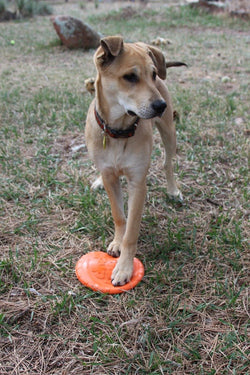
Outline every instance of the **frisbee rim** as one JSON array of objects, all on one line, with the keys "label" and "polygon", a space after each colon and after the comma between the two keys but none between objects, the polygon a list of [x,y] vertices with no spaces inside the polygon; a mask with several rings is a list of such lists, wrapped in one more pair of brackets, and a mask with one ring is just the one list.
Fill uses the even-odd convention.
[{"label": "frisbee rim", "polygon": [[[119,258],[115,258],[111,256],[105,252],[101,251],[92,251],[83,255],[77,262],[75,268],[75,272],[78,279],[83,285],[95,291],[107,294],[118,294],[133,289],[142,279],[144,275],[144,267],[142,263],[139,259],[134,257],[133,266],[134,264],[134,270],[131,278],[129,282],[121,286],[114,286],[111,282],[111,275],[114,268]],[[98,277],[94,277],[94,273],[91,268],[94,264],[95,260],[99,259],[103,259],[103,263],[97,264],[97,269],[100,267],[105,270],[105,278],[102,278],[102,280],[98,279]],[[100,280],[104,284],[99,284]],[[90,260],[93,263],[89,264]],[[108,273],[109,277],[106,277]]]}]

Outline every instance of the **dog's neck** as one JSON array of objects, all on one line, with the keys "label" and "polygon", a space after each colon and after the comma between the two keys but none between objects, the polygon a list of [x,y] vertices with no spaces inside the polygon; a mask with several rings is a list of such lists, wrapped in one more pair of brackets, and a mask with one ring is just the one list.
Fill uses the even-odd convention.
[{"label": "dog's neck", "polygon": [[132,125],[124,129],[118,128],[112,128],[102,119],[95,106],[94,111],[96,121],[102,130],[104,134],[104,139],[107,135],[113,138],[128,138],[133,137],[137,128],[138,124],[139,118],[137,117]]},{"label": "dog's neck", "polygon": [[98,113],[106,124],[108,124],[111,128],[118,129],[125,129],[131,126],[135,122],[136,118],[135,116],[131,116],[126,113],[121,105],[117,102],[115,97],[111,95],[110,97],[107,93],[103,87],[100,78],[97,77],[95,90],[96,94],[95,99],[95,107]]}]

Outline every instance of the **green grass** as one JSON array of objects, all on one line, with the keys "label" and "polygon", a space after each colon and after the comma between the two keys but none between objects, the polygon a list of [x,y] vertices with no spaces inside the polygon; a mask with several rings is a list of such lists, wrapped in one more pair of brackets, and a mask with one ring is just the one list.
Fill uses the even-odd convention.
[{"label": "green grass", "polygon": [[144,10],[126,18],[124,11],[108,11],[100,5],[97,12],[90,4],[82,11],[77,4],[68,3],[55,6],[56,12],[77,15],[105,34],[124,34],[127,40],[149,42],[157,36],[169,38],[172,44],[162,48],[168,59],[186,61],[190,67],[169,70],[167,82],[180,118],[177,124],[178,151],[176,166],[179,184],[185,198],[183,204],[171,201],[166,194],[166,184],[162,169],[162,150],[158,133],[154,132],[155,144],[148,181],[148,194],[143,216],[137,254],[145,266],[145,277],[135,289],[122,295],[104,295],[87,289],[78,282],[74,270],[77,259],[91,250],[105,250],[114,232],[108,199],[104,191],[92,192],[89,187],[97,174],[87,155],[84,137],[85,117],[91,98],[84,88],[84,80],[96,73],[92,61],[94,51],[68,51],[59,44],[49,18],[39,17],[34,20],[0,24],[1,61],[0,66],[0,134],[1,138],[0,155],[0,245],[1,249],[0,270],[0,330],[1,334],[0,359],[2,373],[57,374],[205,374],[248,374],[248,338],[249,322],[248,307],[249,264],[247,218],[249,206],[247,151],[248,98],[247,23],[242,20],[200,13],[187,7]]},{"label": "green grass", "polygon": [[[89,22],[99,27],[102,33],[118,34],[125,35],[128,33],[128,36],[143,35],[147,38],[156,33],[160,34],[166,32],[166,28],[171,34],[176,29],[187,28],[191,30],[195,28],[208,28],[212,29],[216,28],[227,27],[231,29],[239,29],[247,30],[248,28],[247,22],[243,22],[240,20],[222,16],[215,16],[197,9],[183,5],[178,7],[162,7],[162,11],[151,9],[140,10],[135,10],[131,12],[123,9],[112,11],[108,13],[101,13],[97,15],[94,14],[88,17]],[[123,20],[126,22],[121,22]]]}]

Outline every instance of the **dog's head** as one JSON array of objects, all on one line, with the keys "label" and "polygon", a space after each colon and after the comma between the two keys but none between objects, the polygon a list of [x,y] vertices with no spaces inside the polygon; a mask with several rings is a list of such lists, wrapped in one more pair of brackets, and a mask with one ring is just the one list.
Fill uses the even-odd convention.
[{"label": "dog's head", "polygon": [[163,99],[157,87],[157,80],[166,78],[166,64],[165,59],[161,51],[154,47],[141,43],[124,43],[122,37],[117,36],[107,37],[101,40],[101,44],[95,54],[94,60],[97,68],[98,74],[96,82],[97,90],[101,90],[103,95],[109,103],[110,106],[117,106],[127,114],[147,119],[162,115],[166,107],[166,103]]}]

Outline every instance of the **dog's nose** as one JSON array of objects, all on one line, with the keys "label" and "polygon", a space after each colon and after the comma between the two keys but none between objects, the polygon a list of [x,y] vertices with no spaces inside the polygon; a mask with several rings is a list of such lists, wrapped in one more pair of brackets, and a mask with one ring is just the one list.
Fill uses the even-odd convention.
[{"label": "dog's nose", "polygon": [[156,114],[157,115],[162,115],[162,114],[166,108],[167,106],[166,102],[163,100],[156,100],[152,103],[152,107]]}]

